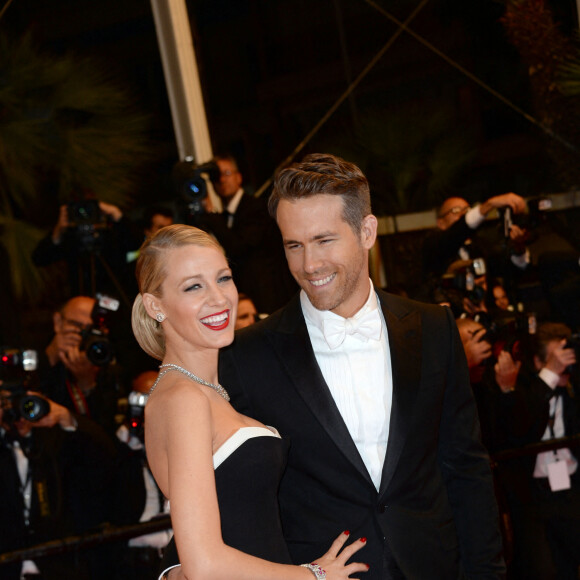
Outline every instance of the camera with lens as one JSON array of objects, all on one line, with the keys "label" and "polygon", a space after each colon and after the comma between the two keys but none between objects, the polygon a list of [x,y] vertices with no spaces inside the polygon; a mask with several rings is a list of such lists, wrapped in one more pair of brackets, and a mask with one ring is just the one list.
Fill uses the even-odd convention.
[{"label": "camera with lens", "polygon": [[207,196],[207,184],[203,175],[207,175],[212,183],[218,181],[220,177],[220,171],[218,165],[213,161],[198,165],[194,162],[193,157],[187,156],[185,160],[177,163],[173,169],[173,177],[178,194],[186,205],[189,217],[192,217],[204,213],[203,201]]},{"label": "camera with lens", "polygon": [[533,230],[546,221],[546,212],[552,208],[552,202],[550,198],[542,197],[528,200],[527,204],[528,212],[521,214],[513,214],[511,207],[500,208],[498,211],[503,230],[503,234],[505,238],[510,238],[510,230],[513,225],[516,225],[522,229],[529,231]]},{"label": "camera with lens", "polygon": [[79,248],[90,252],[100,250],[102,245],[102,233],[109,225],[105,215],[100,208],[98,200],[92,197],[88,194],[84,194],[79,199],[69,202],[67,206],[69,229],[73,231],[79,243]]},{"label": "camera with lens", "polygon": [[0,379],[2,383],[0,387],[0,405],[3,411],[3,421],[8,424],[13,423],[21,418],[34,422],[38,421],[50,412],[50,403],[44,398],[37,395],[31,395],[27,393],[30,385],[31,373],[37,369],[37,353],[33,350],[23,350],[12,348],[1,348],[0,353]]},{"label": "camera with lens", "polygon": [[97,294],[95,305],[91,313],[92,325],[81,332],[81,341],[80,350],[85,352],[87,357],[92,364],[96,366],[105,366],[112,362],[114,358],[114,349],[109,337],[110,317],[119,309],[119,300],[103,294]]}]

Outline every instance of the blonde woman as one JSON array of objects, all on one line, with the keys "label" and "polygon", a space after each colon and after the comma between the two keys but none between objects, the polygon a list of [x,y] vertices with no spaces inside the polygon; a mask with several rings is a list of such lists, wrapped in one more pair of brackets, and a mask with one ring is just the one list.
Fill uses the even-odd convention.
[{"label": "blonde woman", "polygon": [[170,501],[173,527],[180,565],[171,571],[170,578],[225,580],[308,580],[312,579],[345,580],[352,574],[367,571],[367,564],[345,562],[366,543],[362,538],[343,548],[349,532],[341,533],[327,553],[315,562],[299,566],[291,565],[281,529],[276,493],[285,462],[285,443],[275,430],[239,413],[230,405],[226,386],[218,384],[218,352],[233,341],[238,295],[222,248],[209,235],[191,226],[173,225],[162,229],[142,245],[136,271],[140,290],[133,307],[132,326],[139,344],[150,355],[162,361],[158,378],[151,391],[145,411],[145,436],[148,461],[161,490]]}]

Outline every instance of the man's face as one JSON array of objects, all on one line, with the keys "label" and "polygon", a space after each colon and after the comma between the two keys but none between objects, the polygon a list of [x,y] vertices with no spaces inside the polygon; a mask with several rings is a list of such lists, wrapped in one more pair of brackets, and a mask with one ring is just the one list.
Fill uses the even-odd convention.
[{"label": "man's face", "polygon": [[[550,357],[555,350],[562,347],[562,340],[553,340],[548,342],[546,346],[546,360]],[[570,374],[567,368],[560,376],[557,386],[567,386],[570,378]],[[536,363],[537,369],[541,368],[541,363]]]},{"label": "man's face", "polygon": [[257,315],[257,311],[251,299],[243,299],[239,301],[238,306],[236,322],[235,327],[236,330],[249,326],[255,323]]},{"label": "man's face", "polygon": [[343,201],[338,195],[320,194],[295,201],[282,200],[278,205],[276,219],[282,235],[286,255],[290,271],[313,305],[320,310],[329,310],[345,318],[351,317],[364,305],[369,293],[368,252],[376,240],[377,220],[372,214],[364,217],[360,233],[356,234],[343,218]]},{"label": "man's face", "polygon": [[493,291],[494,301],[497,307],[502,310],[507,310],[509,305],[509,301],[505,291],[503,287],[499,286],[494,286]]},{"label": "man's face", "polygon": [[81,332],[92,325],[92,311],[95,304],[95,299],[88,297],[75,297],[68,302],[61,312],[55,314],[54,319],[54,329],[56,334],[59,335],[63,346],[79,346],[81,341]]},{"label": "man's face", "polygon": [[437,220],[437,227],[441,230],[446,230],[452,226],[456,222],[469,210],[470,206],[463,198],[449,198],[442,204]]},{"label": "man's face", "polygon": [[213,184],[216,192],[220,198],[227,200],[235,195],[242,183],[242,175],[231,161],[221,159],[216,161],[220,171],[220,177],[218,181]]}]

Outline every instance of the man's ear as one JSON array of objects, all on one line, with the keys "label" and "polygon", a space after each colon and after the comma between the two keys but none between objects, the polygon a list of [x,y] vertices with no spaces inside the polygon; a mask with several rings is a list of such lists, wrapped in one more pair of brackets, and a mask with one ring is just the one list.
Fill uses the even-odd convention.
[{"label": "man's ear", "polygon": [[143,293],[142,298],[143,304],[146,311],[149,316],[154,319],[156,318],[157,314],[164,314],[158,297],[150,293]]},{"label": "man's ear", "polygon": [[362,221],[360,234],[361,238],[361,243],[365,249],[369,250],[373,247],[376,240],[377,235],[378,221],[374,215],[370,214],[365,216]]}]

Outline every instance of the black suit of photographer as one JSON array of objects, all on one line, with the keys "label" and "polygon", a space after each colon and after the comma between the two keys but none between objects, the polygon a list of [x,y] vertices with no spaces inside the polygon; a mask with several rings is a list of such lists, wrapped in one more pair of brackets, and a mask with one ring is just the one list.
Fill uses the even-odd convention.
[{"label": "black suit of photographer", "polygon": [[81,415],[87,416],[101,426],[110,437],[114,438],[117,427],[116,418],[118,411],[118,400],[123,394],[116,366],[112,365],[101,367],[98,373],[95,387],[87,394],[79,394],[78,389],[75,389],[75,380],[62,362],[59,362],[41,376],[41,389],[50,399],[67,408],[72,412]]},{"label": "black suit of photographer", "polygon": [[[113,473],[114,447],[99,427],[84,417],[76,417],[77,427],[75,431],[65,431],[60,426],[33,428],[29,436],[21,439],[21,448],[26,449],[31,495],[29,525],[26,525],[22,483],[18,472],[14,440],[5,430],[0,429],[0,553],[26,548],[39,543],[94,529],[105,520],[109,503],[108,490]],[[94,553],[83,554],[65,553],[34,560],[42,575],[43,580],[55,580],[70,577],[72,572],[80,580],[96,578],[94,574],[104,570],[105,561]],[[19,580],[22,563],[18,562],[0,567],[0,577],[6,580]]]}]

